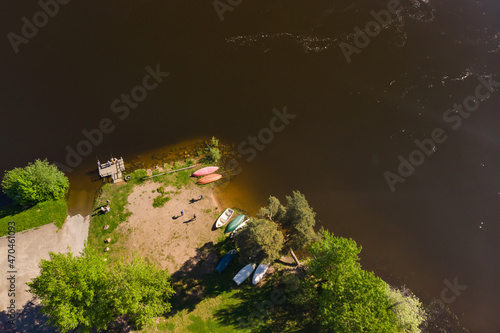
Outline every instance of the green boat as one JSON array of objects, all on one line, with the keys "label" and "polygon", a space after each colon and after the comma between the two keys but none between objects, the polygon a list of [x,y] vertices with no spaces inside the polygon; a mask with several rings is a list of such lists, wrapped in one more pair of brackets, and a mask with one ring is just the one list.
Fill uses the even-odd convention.
[{"label": "green boat", "polygon": [[243,215],[239,215],[230,222],[227,226],[225,230],[225,233],[228,233],[234,231],[244,220],[245,216]]}]

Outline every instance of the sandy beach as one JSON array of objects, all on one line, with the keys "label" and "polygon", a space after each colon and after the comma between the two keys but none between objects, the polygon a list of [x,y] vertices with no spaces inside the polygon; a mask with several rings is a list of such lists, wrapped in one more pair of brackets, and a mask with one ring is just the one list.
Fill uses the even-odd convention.
[{"label": "sandy beach", "polygon": [[[194,186],[180,189],[170,186],[165,187],[165,191],[171,198],[163,207],[153,208],[152,201],[160,194],[156,191],[160,184],[149,182],[135,187],[128,199],[127,209],[132,213],[128,220],[120,225],[117,230],[123,235],[114,246],[125,248],[131,258],[135,253],[140,256],[147,258],[162,268],[166,268],[172,273],[178,270],[181,265],[196,255],[198,248],[209,242],[215,242],[220,234],[219,230],[213,230],[214,223],[221,210],[211,188]],[[190,199],[198,200],[191,204]],[[203,195],[203,199],[199,200],[199,195]],[[181,217],[181,210],[185,211]],[[196,214],[196,220],[192,219]]]}]

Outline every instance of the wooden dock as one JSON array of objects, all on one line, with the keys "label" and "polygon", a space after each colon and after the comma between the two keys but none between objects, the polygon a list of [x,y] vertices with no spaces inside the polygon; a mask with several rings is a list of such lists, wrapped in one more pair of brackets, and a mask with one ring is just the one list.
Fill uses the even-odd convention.
[{"label": "wooden dock", "polygon": [[122,173],[125,169],[123,158],[119,158],[121,159],[114,159],[103,164],[101,164],[98,160],[98,168],[99,174],[102,178],[111,176],[114,183],[123,181],[123,173]]}]

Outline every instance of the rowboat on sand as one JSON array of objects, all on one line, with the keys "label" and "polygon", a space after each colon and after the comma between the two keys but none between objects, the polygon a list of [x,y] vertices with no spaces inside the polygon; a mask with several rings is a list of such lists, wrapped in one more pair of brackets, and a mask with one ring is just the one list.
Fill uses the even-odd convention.
[{"label": "rowboat on sand", "polygon": [[230,208],[227,208],[220,216],[217,220],[216,223],[216,228],[219,228],[226,224],[234,213],[234,210]]},{"label": "rowboat on sand", "polygon": [[230,237],[233,238],[235,237],[238,232],[246,226],[248,221],[250,221],[250,219],[248,219],[244,221],[237,227],[236,228],[231,234]]},{"label": "rowboat on sand", "polygon": [[222,273],[229,265],[234,258],[236,251],[237,250],[233,249],[228,252],[222,257],[220,261],[216,267],[216,270],[220,273]]},{"label": "rowboat on sand", "polygon": [[219,167],[213,166],[208,166],[210,167],[205,167],[194,172],[191,176],[194,177],[198,177],[208,175],[212,173],[213,173],[219,169]]},{"label": "rowboat on sand", "polygon": [[257,284],[260,282],[270,266],[271,265],[267,264],[261,263],[257,268],[254,273],[253,277],[252,282],[255,286]]},{"label": "rowboat on sand", "polygon": [[212,174],[205,176],[199,179],[197,183],[200,184],[207,184],[213,182],[222,178],[222,175],[218,174]]},{"label": "rowboat on sand", "polygon": [[230,222],[229,223],[226,228],[224,233],[228,233],[234,231],[244,220],[245,215],[239,215]]},{"label": "rowboat on sand", "polygon": [[243,282],[251,275],[255,268],[255,264],[249,264],[244,267],[235,275],[233,279],[236,283],[238,286]]}]

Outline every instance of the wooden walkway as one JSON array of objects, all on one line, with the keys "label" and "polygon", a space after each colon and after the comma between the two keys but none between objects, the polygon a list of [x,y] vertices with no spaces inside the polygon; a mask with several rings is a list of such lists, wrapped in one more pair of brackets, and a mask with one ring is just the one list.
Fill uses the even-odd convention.
[{"label": "wooden walkway", "polygon": [[116,159],[112,162],[109,161],[103,164],[101,164],[98,160],[98,167],[99,175],[104,178],[105,177],[111,176],[113,180],[113,182],[121,182],[123,179],[123,173],[122,173],[125,169],[123,158],[119,158],[121,159]]}]

